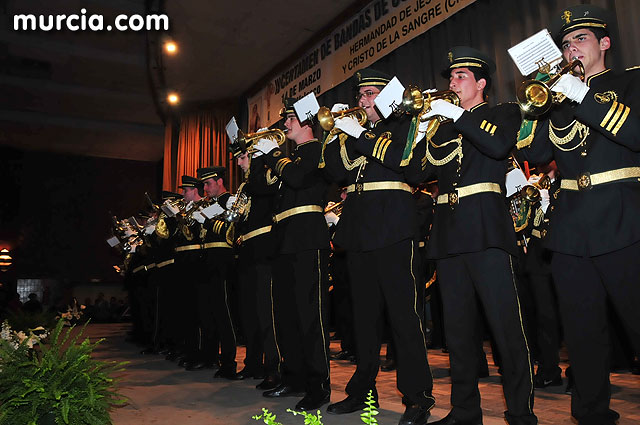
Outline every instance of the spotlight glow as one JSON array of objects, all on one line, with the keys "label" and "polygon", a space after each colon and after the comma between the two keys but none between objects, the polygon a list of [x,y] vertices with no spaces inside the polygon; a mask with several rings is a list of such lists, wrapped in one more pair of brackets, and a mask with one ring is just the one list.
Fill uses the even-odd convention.
[{"label": "spotlight glow", "polygon": [[169,93],[167,96],[167,100],[169,104],[175,105],[175,104],[179,103],[180,99],[178,95],[175,93]]},{"label": "spotlight glow", "polygon": [[165,50],[167,53],[172,55],[177,53],[178,48],[177,44],[173,41],[166,41],[164,45]]}]

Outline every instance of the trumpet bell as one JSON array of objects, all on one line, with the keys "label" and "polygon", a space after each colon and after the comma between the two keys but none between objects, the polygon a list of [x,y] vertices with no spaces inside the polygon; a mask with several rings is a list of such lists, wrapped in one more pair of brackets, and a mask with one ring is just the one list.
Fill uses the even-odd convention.
[{"label": "trumpet bell", "polygon": [[424,107],[424,95],[418,87],[409,85],[404,91],[402,97],[402,107],[404,111],[412,115],[416,115],[422,111]]},{"label": "trumpet bell", "polygon": [[516,97],[521,110],[526,114],[535,118],[540,116],[549,111],[553,104],[560,104],[566,97],[559,93],[553,93],[551,89],[563,74],[571,74],[580,77],[583,81],[585,73],[583,64],[580,60],[575,59],[563,68],[546,82],[538,80],[532,79],[524,81],[517,90]]},{"label": "trumpet bell", "polygon": [[280,129],[270,129],[262,131],[251,133],[245,133],[240,129],[238,129],[237,136],[235,141],[242,152],[250,151],[253,144],[262,138],[272,139],[278,143],[278,145],[282,145],[286,140],[286,136],[284,131]]},{"label": "trumpet bell", "polygon": [[368,120],[365,110],[361,107],[356,107],[337,112],[331,112],[329,108],[322,106],[317,113],[317,119],[319,124],[323,130],[329,132],[333,130],[335,126],[335,119],[349,116],[354,118],[358,121],[360,125],[364,125]]},{"label": "trumpet bell", "polygon": [[553,97],[551,91],[547,85],[542,82],[535,80],[527,80],[521,84],[517,91],[516,96],[521,109],[528,115],[535,116],[543,115],[551,106]]}]

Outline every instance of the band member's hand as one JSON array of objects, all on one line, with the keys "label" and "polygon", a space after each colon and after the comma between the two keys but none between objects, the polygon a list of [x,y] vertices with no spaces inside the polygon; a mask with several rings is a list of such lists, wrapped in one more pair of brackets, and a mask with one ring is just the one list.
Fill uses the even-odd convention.
[{"label": "band member's hand", "polygon": [[441,99],[435,99],[431,104],[431,108],[429,112],[427,112],[427,118],[435,117],[436,116],[440,116],[457,121],[463,113],[464,109],[460,107]]},{"label": "band member's hand", "polygon": [[331,109],[331,112],[338,112],[349,109],[349,107],[347,104],[337,103],[333,105]]},{"label": "band member's hand", "polygon": [[264,138],[260,138],[258,142],[253,145],[255,152],[253,155],[253,159],[262,154],[267,154],[273,150],[273,149],[278,148],[278,144],[275,140]]},{"label": "band member's hand", "polygon": [[337,118],[335,121],[335,127],[347,134],[355,138],[359,138],[361,134],[365,131],[365,128],[361,126],[355,118],[351,117],[344,117],[342,118]]},{"label": "band member's hand", "polygon": [[424,139],[430,122],[431,122],[431,119],[426,119],[422,118],[420,122],[418,128],[418,134],[416,138],[416,143],[418,143]]},{"label": "band member's hand", "polygon": [[577,77],[569,74],[565,74],[560,77],[558,81],[551,89],[552,91],[562,93],[568,98],[578,103],[581,103],[589,90],[589,86],[582,81]]}]

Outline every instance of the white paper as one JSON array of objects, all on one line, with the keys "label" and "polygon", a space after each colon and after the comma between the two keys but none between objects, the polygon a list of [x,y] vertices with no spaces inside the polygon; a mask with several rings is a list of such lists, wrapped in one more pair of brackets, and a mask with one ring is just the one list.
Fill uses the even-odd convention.
[{"label": "white paper", "polygon": [[175,217],[176,215],[180,210],[179,208],[165,200],[165,204],[161,205],[161,210],[169,217]]},{"label": "white paper", "polygon": [[147,236],[148,235],[152,234],[155,230],[156,229],[156,225],[154,224],[152,225],[147,226],[144,228],[144,232]]},{"label": "white paper", "polygon": [[225,128],[226,128],[226,132],[228,136],[231,143],[235,143],[236,140],[238,136],[238,132],[239,128],[235,117],[232,117],[230,121],[227,124]]},{"label": "white paper", "polygon": [[192,217],[199,223],[202,224],[206,221],[206,217],[202,214],[202,210],[197,210],[192,213]]},{"label": "white paper", "polygon": [[507,50],[509,54],[523,76],[527,76],[538,70],[541,63],[545,62],[553,67],[562,60],[562,54],[547,29],[544,29]]},{"label": "white paper", "polygon": [[114,236],[110,237],[112,238],[107,239],[107,243],[108,243],[110,247],[114,247],[118,245],[120,242],[118,238]]},{"label": "white paper", "polygon": [[207,219],[210,219],[217,216],[221,214],[226,210],[217,203],[216,203],[212,205],[203,209],[201,212]]},{"label": "white paper", "polygon": [[320,108],[316,98],[314,92],[312,92],[295,102],[293,106],[297,116],[300,122],[307,121],[311,121],[315,116]]},{"label": "white paper", "polygon": [[405,87],[400,82],[397,77],[394,76],[392,80],[388,83],[375,99],[375,105],[385,119],[388,117],[402,104],[402,97]]},{"label": "white paper", "polygon": [[505,187],[506,185],[506,197],[509,197],[518,192],[525,186],[528,185],[527,179],[521,169],[516,168],[507,173],[506,178]]}]

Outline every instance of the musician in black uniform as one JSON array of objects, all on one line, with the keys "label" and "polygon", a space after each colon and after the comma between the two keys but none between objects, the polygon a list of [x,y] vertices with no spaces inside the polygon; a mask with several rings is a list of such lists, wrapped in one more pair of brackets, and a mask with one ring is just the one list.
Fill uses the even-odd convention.
[{"label": "musician in black uniform", "polygon": [[246,378],[265,379],[255,387],[264,390],[271,390],[280,384],[280,355],[277,343],[273,312],[272,280],[271,263],[275,247],[274,239],[271,231],[275,197],[279,181],[265,165],[260,151],[251,152],[243,151],[238,144],[232,144],[231,148],[239,166],[243,170],[245,178],[238,190],[238,196],[246,195],[249,199],[248,210],[236,225],[238,234],[238,275],[240,303],[240,311],[246,344],[245,368],[239,373]]},{"label": "musician in black uniform", "polygon": [[377,400],[376,386],[385,306],[387,311],[397,352],[397,381],[406,409],[400,420],[400,424],[426,424],[435,400],[432,395],[433,380],[427,360],[426,340],[418,309],[416,278],[420,268],[417,244],[414,240],[417,223],[417,209],[411,188],[405,181],[400,155],[405,149],[411,119],[407,116],[394,116],[382,120],[375,106],[375,99],[391,78],[385,74],[372,69],[363,69],[353,76],[358,92],[358,104],[365,110],[369,123],[367,130],[351,117],[336,119],[336,126],[344,133],[326,147],[325,157],[327,173],[336,181],[346,181],[348,193],[334,239],[335,243],[346,250],[352,296],[357,356],[357,367],[346,388],[347,398],[329,406],[328,412],[338,414],[350,413],[363,408],[368,393],[371,389]]},{"label": "musician in black uniform", "polygon": [[[216,330],[220,339],[220,368],[213,376],[232,380],[236,380],[244,378],[236,372],[236,337],[230,309],[229,291],[227,279],[233,259],[233,250],[228,237],[230,223],[220,217],[213,217],[205,222],[201,232],[205,274],[204,279],[196,285],[197,306],[202,334],[202,349],[209,360],[217,355],[217,342],[213,336]],[[197,177],[203,183],[205,194],[215,202],[222,210],[226,210],[230,195],[225,186],[225,178],[226,168],[221,166],[214,166],[197,169]]]},{"label": "musician in black uniform", "polygon": [[278,341],[284,361],[282,368],[282,384],[274,389],[263,394],[267,397],[280,397],[307,394],[295,405],[298,410],[314,410],[329,402],[330,396],[329,367],[329,339],[327,314],[328,282],[327,265],[329,250],[329,235],[323,212],[326,184],[318,167],[321,151],[321,144],[313,135],[313,130],[308,122],[300,123],[292,106],[296,99],[287,99],[282,113],[287,131],[287,138],[297,144],[291,155],[285,155],[276,142],[263,139],[258,142],[256,149],[265,153],[264,161],[280,179],[277,203],[273,229],[278,254],[273,266],[273,291]]},{"label": "musician in black uniform", "polygon": [[424,171],[423,179],[434,175],[438,178],[439,194],[427,253],[428,257],[435,260],[443,299],[445,329],[450,358],[452,383],[451,396],[452,411],[435,424],[482,424],[482,413],[478,386],[478,345],[481,340],[477,324],[482,317],[477,305],[482,305],[502,360],[504,394],[507,406],[505,417],[509,424],[537,424],[537,419],[533,412],[533,384],[532,365],[524,328],[513,268],[514,257],[518,255],[513,225],[503,193],[508,164],[506,160],[515,143],[520,120],[520,113],[516,104],[506,104],[490,107],[485,100],[495,63],[483,53],[469,47],[454,47],[448,54],[449,63],[442,76],[449,79],[449,88],[460,98],[460,107],[441,99],[433,101],[427,117],[441,116],[453,120],[441,124],[435,135],[422,141],[414,151],[411,167],[418,166]]},{"label": "musician in black uniform", "polygon": [[574,378],[571,411],[580,424],[613,424],[620,415],[610,409],[609,357],[610,343],[607,325],[607,298],[611,302],[625,326],[636,353],[640,353],[640,224],[640,155],[640,73],[636,68],[621,73],[606,67],[605,56],[611,45],[608,29],[612,23],[604,10],[591,5],[578,5],[558,12],[552,33],[561,47],[565,60],[579,59],[585,68],[585,81],[571,75],[563,75],[553,89],[568,98],[536,123],[535,136],[518,146],[532,163],[546,163],[553,157],[563,178],[546,238],[546,246],[554,252],[551,264]]}]

